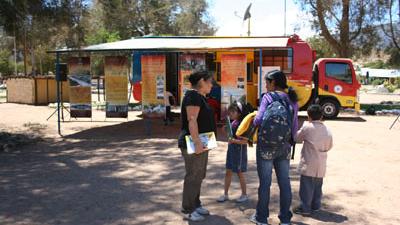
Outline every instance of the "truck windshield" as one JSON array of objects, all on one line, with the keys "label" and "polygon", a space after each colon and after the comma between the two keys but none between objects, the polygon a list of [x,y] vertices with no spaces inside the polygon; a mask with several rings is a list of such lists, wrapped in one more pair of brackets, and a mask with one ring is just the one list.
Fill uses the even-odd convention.
[{"label": "truck windshield", "polygon": [[348,83],[352,84],[352,75],[350,67],[347,63],[326,63],[326,76],[329,77]]}]

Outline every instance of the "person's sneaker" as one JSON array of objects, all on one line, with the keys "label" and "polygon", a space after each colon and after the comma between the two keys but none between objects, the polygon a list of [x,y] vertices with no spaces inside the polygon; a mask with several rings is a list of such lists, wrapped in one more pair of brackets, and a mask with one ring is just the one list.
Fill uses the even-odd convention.
[{"label": "person's sneaker", "polygon": [[190,214],[188,214],[184,217],[188,220],[195,222],[197,222],[205,220],[205,217],[201,215],[196,211],[195,211]]},{"label": "person's sneaker", "polygon": [[235,201],[238,203],[243,203],[249,200],[249,197],[246,195],[242,195]]},{"label": "person's sneaker", "polygon": [[198,207],[195,211],[201,215],[210,215],[210,212],[206,209],[204,207],[200,206],[201,207]]},{"label": "person's sneaker", "polygon": [[297,214],[304,216],[311,216],[311,213],[309,212],[305,212],[301,206],[299,206],[295,208],[294,207],[293,211],[296,215]]},{"label": "person's sneaker", "polygon": [[250,216],[249,220],[257,225],[270,225],[267,223],[262,223],[257,221],[256,217],[256,213],[254,213],[254,214]]},{"label": "person's sneaker", "polygon": [[279,223],[279,225],[291,225],[291,223]]},{"label": "person's sneaker", "polygon": [[312,209],[313,212],[318,212],[322,209],[319,208],[317,209]]},{"label": "person's sneaker", "polygon": [[217,200],[217,202],[222,203],[229,200],[229,196],[227,195],[221,195]]}]

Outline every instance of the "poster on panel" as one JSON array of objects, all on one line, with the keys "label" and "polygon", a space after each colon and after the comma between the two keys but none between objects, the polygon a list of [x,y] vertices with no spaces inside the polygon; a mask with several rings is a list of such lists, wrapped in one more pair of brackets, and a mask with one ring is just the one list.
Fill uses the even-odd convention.
[{"label": "poster on panel", "polygon": [[191,85],[188,78],[193,72],[199,71],[206,70],[205,58],[205,54],[197,53],[184,53],[180,55],[179,62],[179,73],[181,88],[181,100],[182,100],[186,91],[191,88]]},{"label": "poster on panel", "polygon": [[68,59],[68,69],[69,73],[68,77],[69,85],[69,91],[70,107],[71,117],[92,117],[91,96],[91,85],[90,62],[90,57],[72,57]]},{"label": "poster on panel", "polygon": [[260,77],[260,67],[257,67],[258,81],[258,94],[259,98],[260,98],[262,94],[267,92],[266,83],[266,82],[265,78],[268,73],[275,70],[280,70],[280,67],[278,66],[263,66],[262,69],[262,73]]},{"label": "poster on panel", "polygon": [[127,118],[128,114],[128,76],[129,72],[128,63],[128,58],[124,56],[105,56],[105,62],[104,71],[105,75],[106,113],[106,117],[116,117]]},{"label": "poster on panel", "polygon": [[239,101],[246,102],[247,84],[247,59],[245,54],[222,54],[221,59],[221,120],[225,118],[227,112],[226,111],[229,105],[235,101]]},{"label": "poster on panel", "polygon": [[164,102],[165,89],[166,65],[166,59],[165,55],[155,54],[146,54],[141,56],[142,82],[142,104],[143,116],[146,118],[165,118],[165,110],[166,110]]}]

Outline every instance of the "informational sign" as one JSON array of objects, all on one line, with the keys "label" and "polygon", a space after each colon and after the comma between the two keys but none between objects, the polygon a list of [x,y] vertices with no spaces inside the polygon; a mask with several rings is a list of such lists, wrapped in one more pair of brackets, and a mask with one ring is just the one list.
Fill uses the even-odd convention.
[{"label": "informational sign", "polygon": [[150,54],[146,54],[141,56],[142,80],[142,104],[143,114],[145,118],[164,118],[166,110],[164,102],[165,88],[166,66],[166,59],[165,55]]},{"label": "informational sign", "polygon": [[257,73],[259,78],[258,81],[258,95],[260,98],[261,94],[262,94],[267,92],[266,83],[266,82],[265,78],[268,73],[275,70],[280,70],[280,67],[278,66],[263,66],[262,69],[262,74],[260,77],[260,67],[257,67]]},{"label": "informational sign", "polygon": [[127,118],[128,114],[128,78],[129,70],[128,61],[127,57],[123,56],[106,56],[105,59],[104,71],[105,75],[105,83],[106,105],[106,117],[118,117]]},{"label": "informational sign", "polygon": [[205,54],[201,54],[183,53],[185,54],[181,54],[179,59],[180,65],[179,73],[180,78],[181,90],[181,100],[182,100],[186,91],[191,88],[191,85],[189,81],[189,75],[197,71],[205,70],[206,69],[205,60]]},{"label": "informational sign", "polygon": [[91,86],[90,63],[90,57],[71,57],[68,61],[68,69],[69,73],[68,77],[70,89],[69,91],[70,107],[71,117],[91,117],[92,113],[91,100]]},{"label": "informational sign", "polygon": [[246,74],[247,70],[246,62],[247,64],[247,59],[245,54],[222,54],[221,59],[221,120],[223,120],[227,113],[226,111],[229,105],[235,101],[239,101],[246,102],[247,85],[247,78]]}]

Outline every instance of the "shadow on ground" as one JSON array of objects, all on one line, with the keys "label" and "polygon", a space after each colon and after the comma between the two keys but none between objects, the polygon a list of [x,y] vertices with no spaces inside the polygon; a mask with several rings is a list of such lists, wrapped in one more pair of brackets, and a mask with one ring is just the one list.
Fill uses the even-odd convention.
[{"label": "shadow on ground", "polygon": [[[183,221],[180,212],[180,204],[184,167],[176,141],[179,130],[179,125],[164,126],[161,121],[150,124],[152,131],[151,135],[146,134],[146,121],[138,120],[114,125],[84,130],[64,137],[63,141],[49,140],[25,147],[17,152],[0,154],[0,221],[4,224],[178,224],[187,224],[187,221]],[[214,202],[215,196],[210,194],[213,189],[222,190],[225,164],[210,160],[206,181],[203,187],[203,198],[217,211],[202,224],[220,225],[243,224],[239,221],[231,221],[235,216],[248,217],[251,210],[254,211],[256,204],[256,196],[246,204],[241,205],[233,204],[221,206]],[[341,223],[348,218],[339,214],[340,208],[328,207],[330,213],[322,211],[315,220],[326,222]],[[250,188],[255,189],[258,183],[254,162],[249,167],[248,183]],[[271,202],[271,212],[278,214],[279,196],[278,191],[272,191]],[[292,184],[298,187],[298,177],[294,172],[296,165],[291,165]],[[326,198],[336,198],[333,194]]]}]

